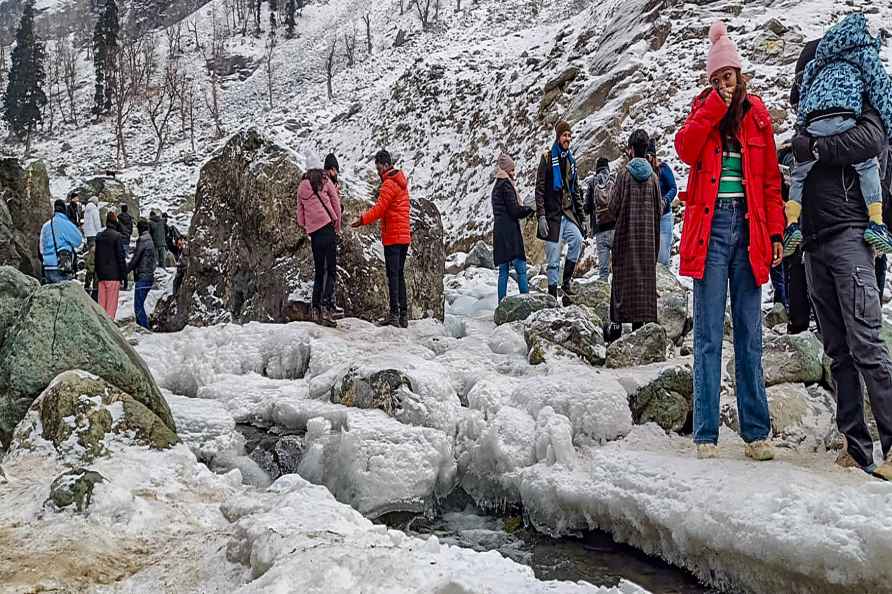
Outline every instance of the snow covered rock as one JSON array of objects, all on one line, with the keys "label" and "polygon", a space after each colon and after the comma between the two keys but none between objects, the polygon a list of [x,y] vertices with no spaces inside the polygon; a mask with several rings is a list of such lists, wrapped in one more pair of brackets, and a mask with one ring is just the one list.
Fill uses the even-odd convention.
[{"label": "snow covered rock", "polygon": [[[140,202],[139,197],[132,193],[122,181],[113,177],[100,176],[89,179],[77,189],[82,204],[86,204],[90,199],[95,197],[99,201],[103,222],[105,218],[105,214],[108,209],[119,210],[120,205],[127,204],[128,212],[136,222],[140,217]],[[143,214],[148,219],[148,213]]]},{"label": "snow covered rock", "polygon": [[332,394],[331,399],[333,403],[360,408],[377,408],[391,415],[401,406],[400,397],[400,390],[404,387],[411,391],[412,387],[411,380],[404,374],[397,370],[387,369],[376,371],[366,377],[359,376],[359,370],[355,367],[351,367],[345,374],[343,378]]},{"label": "snow covered rock", "polygon": [[2,157],[0,161],[0,193],[4,197],[0,202],[0,266],[9,265],[32,277],[39,278],[42,274],[42,267],[35,248],[38,244],[40,230],[51,214],[52,197],[49,187],[48,172],[43,162],[36,161],[25,167],[14,157]]},{"label": "snow covered rock", "polygon": [[666,431],[681,432],[691,419],[693,408],[693,377],[691,368],[685,364],[664,369],[655,379],[634,389],[629,395],[629,403],[635,424],[643,424],[654,422]]},{"label": "snow covered rock", "polygon": [[178,442],[177,435],[153,412],[138,401],[100,378],[82,371],[69,371],[59,375],[33,403],[25,418],[16,428],[13,439],[12,450],[38,448],[41,439],[52,443],[58,453],[64,457],[80,461],[90,461],[109,452],[109,440],[132,441],[158,449],[168,448]]},{"label": "snow covered rock", "polygon": [[144,362],[122,336],[115,325],[83,289],[81,285],[72,282],[43,286],[31,296],[26,308],[0,348],[0,441],[7,443],[13,429],[35,399],[59,373],[80,368],[101,378],[141,403],[160,418],[170,431],[175,431],[175,424],[168,407]]},{"label": "snow covered rock", "polygon": [[2,265],[0,269],[0,346],[1,348],[7,333],[20,318],[26,306],[28,298],[40,288],[39,281],[11,266]]},{"label": "snow covered rock", "polygon": [[[787,383],[802,383],[809,384],[821,382],[824,374],[823,359],[824,353],[822,343],[812,332],[808,331],[797,335],[769,335],[765,337],[763,345],[763,357],[762,361],[766,385],[770,386]],[[735,362],[733,358],[728,363],[728,372],[731,377],[735,378]]]},{"label": "snow covered rock", "polygon": [[657,265],[656,270],[658,300],[657,305],[658,322],[666,331],[669,338],[673,343],[678,344],[682,341],[685,335],[693,327],[693,323],[688,306],[689,300],[689,292],[679,281],[675,275],[665,266]]},{"label": "snow covered rock", "polygon": [[177,426],[177,435],[193,452],[200,461],[209,462],[222,453],[241,453],[244,446],[244,438],[236,429],[235,420],[224,404],[217,400],[193,398],[165,393],[165,398],[170,408]]},{"label": "snow covered rock", "polygon": [[785,306],[781,303],[775,303],[769,311],[763,314],[763,318],[765,327],[770,329],[782,324],[785,324],[789,322],[789,318]]},{"label": "snow covered rock", "polygon": [[493,248],[481,240],[476,243],[467,255],[465,262],[466,267],[472,266],[482,268],[491,269],[495,269],[493,252]]},{"label": "snow covered rock", "polygon": [[502,300],[495,309],[494,318],[495,323],[499,325],[524,320],[537,311],[548,308],[556,308],[558,305],[556,300],[552,296],[542,293],[529,293],[509,296]]},{"label": "snow covered rock", "polygon": [[611,290],[610,284],[608,282],[595,279],[581,280],[575,284],[576,293],[573,297],[573,303],[586,306],[593,310],[603,323],[609,321]]},{"label": "snow covered rock", "polygon": [[672,349],[672,345],[664,327],[654,323],[649,323],[636,331],[624,335],[607,347],[606,366],[610,368],[619,368],[632,367],[666,361]]},{"label": "snow covered rock", "polygon": [[767,388],[767,393],[773,433],[789,443],[806,447],[813,450],[829,448],[837,434],[835,423],[835,404],[833,396],[818,386],[810,386],[807,390],[802,384],[781,384]]},{"label": "snow covered rock", "polygon": [[551,407],[545,407],[539,413],[536,423],[535,449],[537,462],[543,462],[550,465],[555,463],[563,465],[569,468],[575,466],[577,459],[576,451],[572,439],[572,425],[567,417],[555,413]]},{"label": "snow covered rock", "polygon": [[77,468],[64,473],[55,479],[50,487],[50,492],[47,503],[52,503],[59,511],[74,504],[78,513],[82,513],[86,511],[92,500],[94,485],[107,481],[100,473],[82,468]]},{"label": "snow covered rock", "polygon": [[[188,267],[180,293],[158,304],[156,324],[163,330],[179,330],[188,324],[201,326],[231,321],[281,322],[308,319],[314,268],[309,238],[295,224],[295,197],[303,170],[296,155],[251,127],[234,135],[202,168],[195,196],[195,211],[191,223]],[[350,229],[346,224],[340,237],[338,259],[340,275],[339,283],[352,289],[339,292],[339,302],[348,316],[374,320],[388,310],[385,271],[377,228]],[[411,318],[443,317],[443,280],[445,251],[439,210],[426,199],[417,198],[412,201],[413,240],[406,269]],[[345,192],[341,196],[344,212],[359,213],[370,204]]]},{"label": "snow covered rock", "polygon": [[548,343],[558,346],[571,352],[592,365],[603,365],[606,354],[601,321],[585,307],[571,306],[563,308],[544,309],[534,313],[524,321],[526,343],[529,350],[530,362],[534,364],[544,362],[543,350]]}]

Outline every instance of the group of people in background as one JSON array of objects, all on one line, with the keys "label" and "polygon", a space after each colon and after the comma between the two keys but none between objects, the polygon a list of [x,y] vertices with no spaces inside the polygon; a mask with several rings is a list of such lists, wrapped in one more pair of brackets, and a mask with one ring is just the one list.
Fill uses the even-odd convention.
[{"label": "group of people in background", "polygon": [[[297,195],[297,223],[310,238],[314,264],[314,279],[310,311],[310,320],[328,327],[336,327],[336,319],[343,316],[344,310],[336,305],[337,256],[338,240],[344,215],[341,200],[340,166],[335,155],[329,154],[322,164],[315,155],[309,154],[305,160],[307,169],[299,185]],[[406,261],[411,240],[411,208],[407,178],[404,172],[394,167],[393,158],[387,150],[379,150],[374,161],[381,183],[375,204],[352,221],[351,227],[357,228],[380,221],[381,240],[383,245],[390,312],[379,321],[379,325],[408,329],[409,305],[405,274]]]},{"label": "group of people in background", "polygon": [[102,225],[98,198],[92,197],[82,209],[79,194],[76,190],[69,193],[67,202],[59,199],[54,202],[52,218],[43,225],[40,236],[39,253],[43,268],[43,282],[51,284],[72,280],[80,269],[79,258],[82,254],[85,288],[112,320],[116,319],[121,289],[127,291],[131,276],[134,284],[134,312],[137,323],[148,330],[149,322],[145,307],[146,298],[154,285],[156,268],[165,266],[168,251],[176,259],[177,273],[174,280],[174,293],[178,291],[185,272],[187,252],[185,237],[167,221],[167,214],[151,211],[148,220],[140,218],[136,223],[137,241],[131,250],[134,221],[127,204],[120,204],[118,211],[109,210]]},{"label": "group of people in background", "polygon": [[[634,329],[657,320],[656,265],[670,262],[674,220],[673,201],[684,204],[684,220],[679,248],[680,274],[694,279],[694,408],[693,437],[699,459],[718,457],[722,355],[726,308],[730,294],[738,417],[745,456],[761,462],[775,458],[762,362],[762,285],[784,276],[779,272],[786,256],[792,288],[808,288],[807,307],[814,310],[818,332],[829,355],[838,408],[837,423],[846,445],[837,463],[860,468],[879,478],[892,481],[892,361],[880,336],[882,280],[875,273],[875,258],[892,252],[888,223],[892,215],[883,205],[892,195],[892,81],[879,60],[880,40],[870,36],[865,16],[852,13],[820,39],[807,44],[798,62],[791,103],[799,112],[797,129],[789,144],[777,152],[771,115],[760,97],[749,92],[741,57],[724,24],[718,21],[708,30],[711,44],[706,62],[709,87],[697,96],[673,143],[679,159],[690,167],[686,190],[679,193],[671,167],[657,159],[655,143],[644,130],[635,130],[628,140],[624,162],[614,174],[606,157],[598,158],[594,174],[581,185],[568,122],[557,122],[553,146],[538,160],[534,207],[525,205],[514,184],[515,164],[507,154],[499,155],[492,194],[494,259],[499,268],[498,299],[505,299],[510,268],[514,266],[521,294],[530,290],[521,221],[536,212],[538,238],[545,242],[548,294],[573,303],[573,277],[590,229],[598,253],[598,278],[608,280],[612,269],[610,316],[604,339],[616,340],[627,322]],[[873,445],[864,417],[862,379],[880,432],[883,461],[873,461]],[[808,312],[803,319],[791,321],[790,332],[808,329]],[[783,181],[779,157],[791,173],[788,185]]]}]

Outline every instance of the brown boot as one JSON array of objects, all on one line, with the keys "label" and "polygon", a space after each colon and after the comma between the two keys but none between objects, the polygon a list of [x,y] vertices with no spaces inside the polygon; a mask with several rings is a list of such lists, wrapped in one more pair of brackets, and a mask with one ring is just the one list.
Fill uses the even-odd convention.
[{"label": "brown boot", "polygon": [[310,311],[310,316],[309,321],[313,323],[319,324],[321,319],[321,310],[318,308],[312,307]]},{"label": "brown boot", "polygon": [[328,307],[323,307],[321,314],[320,324],[326,327],[333,328],[337,328],[337,323],[334,319],[332,310]]}]

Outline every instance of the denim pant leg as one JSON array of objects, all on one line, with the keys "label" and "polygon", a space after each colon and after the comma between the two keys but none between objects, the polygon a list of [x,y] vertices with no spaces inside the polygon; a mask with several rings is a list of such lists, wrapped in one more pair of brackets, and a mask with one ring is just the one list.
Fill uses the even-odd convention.
[{"label": "denim pant leg", "polygon": [[713,219],[706,263],[703,278],[694,280],[694,393],[693,438],[696,443],[717,443],[719,427],[721,378],[725,309],[727,299],[729,268],[735,244],[732,234],[732,227],[737,214],[731,210],[717,207]]},{"label": "denim pant leg", "polygon": [[526,260],[519,258],[514,260],[514,266],[517,273],[519,290],[520,294],[525,294],[529,293],[527,270],[527,265]]},{"label": "denim pant leg", "polygon": [[597,234],[597,246],[599,266],[599,279],[605,281],[609,278],[611,254],[614,236],[614,230],[602,231]]},{"label": "denim pant leg", "polygon": [[583,239],[580,228],[565,217],[561,223],[561,241],[567,244],[568,248],[567,257],[567,262],[577,262],[581,254]]},{"label": "denim pant leg", "polygon": [[545,241],[545,247],[547,266],[547,275],[549,287],[558,285],[560,270],[561,242],[555,242]]},{"label": "denim pant leg", "polygon": [[860,188],[866,204],[868,205],[882,201],[882,188],[879,170],[879,160],[875,157],[862,162],[853,164],[853,167],[859,175]]},{"label": "denim pant leg", "polygon": [[134,311],[137,323],[144,328],[149,329],[148,317],[145,309],[145,302],[149,292],[153,285],[153,281],[137,281],[135,286],[134,297]]},{"label": "denim pant leg", "polygon": [[507,296],[507,288],[510,263],[506,262],[499,265],[499,272],[497,288],[498,302],[500,302]]},{"label": "denim pant leg", "polygon": [[729,276],[735,360],[735,375],[737,403],[741,437],[747,443],[768,438],[770,434],[770,419],[762,365],[762,346],[761,288],[756,284],[749,259],[748,240],[742,219],[743,213],[739,213],[741,219],[736,228],[736,246],[729,264]]},{"label": "denim pant leg", "polygon": [[660,249],[658,259],[658,263],[668,266],[670,262],[673,234],[674,216],[671,211],[662,216],[660,223]]},{"label": "denim pant leg", "polygon": [[790,174],[789,200],[797,203],[801,205],[805,182],[811,170],[817,161],[809,161],[811,162],[797,163],[792,167]]}]

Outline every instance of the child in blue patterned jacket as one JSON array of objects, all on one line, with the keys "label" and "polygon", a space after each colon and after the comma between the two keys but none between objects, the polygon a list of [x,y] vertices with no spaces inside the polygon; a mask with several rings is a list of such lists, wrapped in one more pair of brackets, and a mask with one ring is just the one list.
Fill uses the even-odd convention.
[{"label": "child in blue patterned jacket", "polygon": [[[856,13],[848,16],[828,31],[818,45],[815,57],[805,69],[800,86],[800,102],[798,108],[798,125],[806,127],[809,134],[816,137],[832,136],[850,130],[863,113],[865,100],[880,114],[888,134],[892,134],[892,80],[883,66],[880,56],[881,41],[870,35],[865,15]],[[864,239],[881,253],[892,253],[892,237],[883,222],[882,209],[882,189],[877,157],[853,166],[859,175],[861,192],[866,203],[869,217]],[[803,239],[798,225],[805,181],[816,160],[806,163],[797,163],[791,171],[790,200],[786,203],[787,227],[784,239],[784,256],[793,254]]]}]

